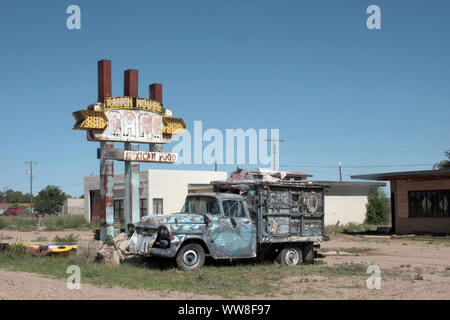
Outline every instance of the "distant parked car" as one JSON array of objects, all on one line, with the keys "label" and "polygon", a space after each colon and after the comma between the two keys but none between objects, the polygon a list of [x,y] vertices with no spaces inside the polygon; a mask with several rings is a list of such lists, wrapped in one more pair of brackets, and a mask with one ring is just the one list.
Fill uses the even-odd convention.
[{"label": "distant parked car", "polygon": [[21,215],[25,215],[26,211],[22,209],[20,209],[8,208],[7,210],[3,212],[3,215],[6,216],[12,216]]}]

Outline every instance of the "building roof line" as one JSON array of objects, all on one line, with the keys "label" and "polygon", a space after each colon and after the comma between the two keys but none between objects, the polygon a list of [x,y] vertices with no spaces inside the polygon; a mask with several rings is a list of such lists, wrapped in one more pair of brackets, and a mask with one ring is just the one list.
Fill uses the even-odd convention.
[{"label": "building roof line", "polygon": [[351,176],[352,179],[379,180],[377,181],[384,180],[388,180],[405,179],[412,178],[435,177],[450,177],[450,169],[444,169],[440,170],[432,170],[410,171],[398,172],[376,173],[372,174],[354,175]]}]

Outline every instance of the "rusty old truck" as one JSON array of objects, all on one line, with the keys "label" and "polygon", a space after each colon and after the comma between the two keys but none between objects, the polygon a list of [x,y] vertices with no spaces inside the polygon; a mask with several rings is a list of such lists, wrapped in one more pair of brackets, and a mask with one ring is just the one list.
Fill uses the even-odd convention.
[{"label": "rusty old truck", "polygon": [[139,223],[129,225],[130,238],[128,250],[138,255],[174,258],[180,270],[193,270],[203,267],[206,255],[214,259],[246,259],[253,258],[277,261],[282,264],[290,265],[314,263],[314,243],[329,240],[324,233],[324,195],[325,185],[304,180],[308,175],[301,173],[266,173],[259,170],[246,171],[238,169],[228,180],[212,182],[213,192],[188,194],[181,212],[172,214],[144,216]]}]

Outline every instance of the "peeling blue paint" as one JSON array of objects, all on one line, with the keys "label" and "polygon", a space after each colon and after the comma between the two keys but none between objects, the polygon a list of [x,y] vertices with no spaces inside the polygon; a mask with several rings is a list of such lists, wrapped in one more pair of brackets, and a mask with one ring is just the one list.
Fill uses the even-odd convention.
[{"label": "peeling blue paint", "polygon": [[[188,196],[183,211],[192,210],[197,207],[198,212],[183,212],[165,215],[153,215],[142,218],[140,222],[135,224],[136,233],[143,235],[138,239],[155,238],[151,248],[146,249],[146,255],[152,255],[166,257],[175,257],[180,248],[187,242],[194,241],[202,244],[205,248],[206,253],[215,259],[250,258],[257,256],[258,245],[281,245],[285,243],[300,243],[328,240],[323,232],[323,198],[324,187],[316,185],[293,189],[291,184],[288,188],[283,188],[278,185],[273,191],[268,187],[266,191],[259,188],[259,184],[257,189],[248,192],[249,187],[245,186],[248,198],[238,194],[224,193],[197,194]],[[307,207],[304,200],[314,192],[314,201]],[[168,231],[167,239],[163,239],[163,233]],[[234,202],[243,206],[235,206]],[[247,204],[250,200],[250,210]],[[139,248],[139,243],[134,246]]]}]

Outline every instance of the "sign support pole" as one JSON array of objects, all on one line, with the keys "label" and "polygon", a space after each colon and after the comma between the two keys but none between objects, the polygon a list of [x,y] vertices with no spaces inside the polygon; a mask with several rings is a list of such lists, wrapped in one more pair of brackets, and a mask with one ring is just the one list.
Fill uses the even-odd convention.
[{"label": "sign support pole", "polygon": [[[100,192],[101,200],[100,223],[100,240],[105,242],[108,237],[114,238],[114,197],[113,193],[114,175],[114,161],[112,160],[105,159],[105,153],[106,149],[114,149],[114,143],[110,142],[100,142]],[[111,60],[101,60],[97,62],[98,76],[98,101],[102,101],[106,97],[111,97]]]},{"label": "sign support pole", "polygon": [[105,242],[108,237],[114,238],[114,201],[113,190],[114,168],[114,161],[105,159],[104,155],[106,149],[112,149],[114,146],[114,144],[110,142],[100,142],[100,191],[101,201],[100,224],[100,240]]},{"label": "sign support pole", "polygon": [[[132,222],[134,224],[140,222],[140,214],[139,191],[140,180],[139,163],[137,162],[125,161],[125,211],[126,231],[128,234],[128,224]],[[125,150],[139,151],[139,145],[135,143],[125,143]]]},{"label": "sign support pole", "polygon": [[[140,222],[140,197],[139,192],[140,180],[139,163],[137,162],[125,161],[125,211],[126,233],[128,233],[128,224],[132,222],[134,224]],[[138,97],[138,71],[133,69],[125,70],[124,77],[124,96]],[[125,142],[125,150],[139,151],[139,144],[135,143]]]}]

